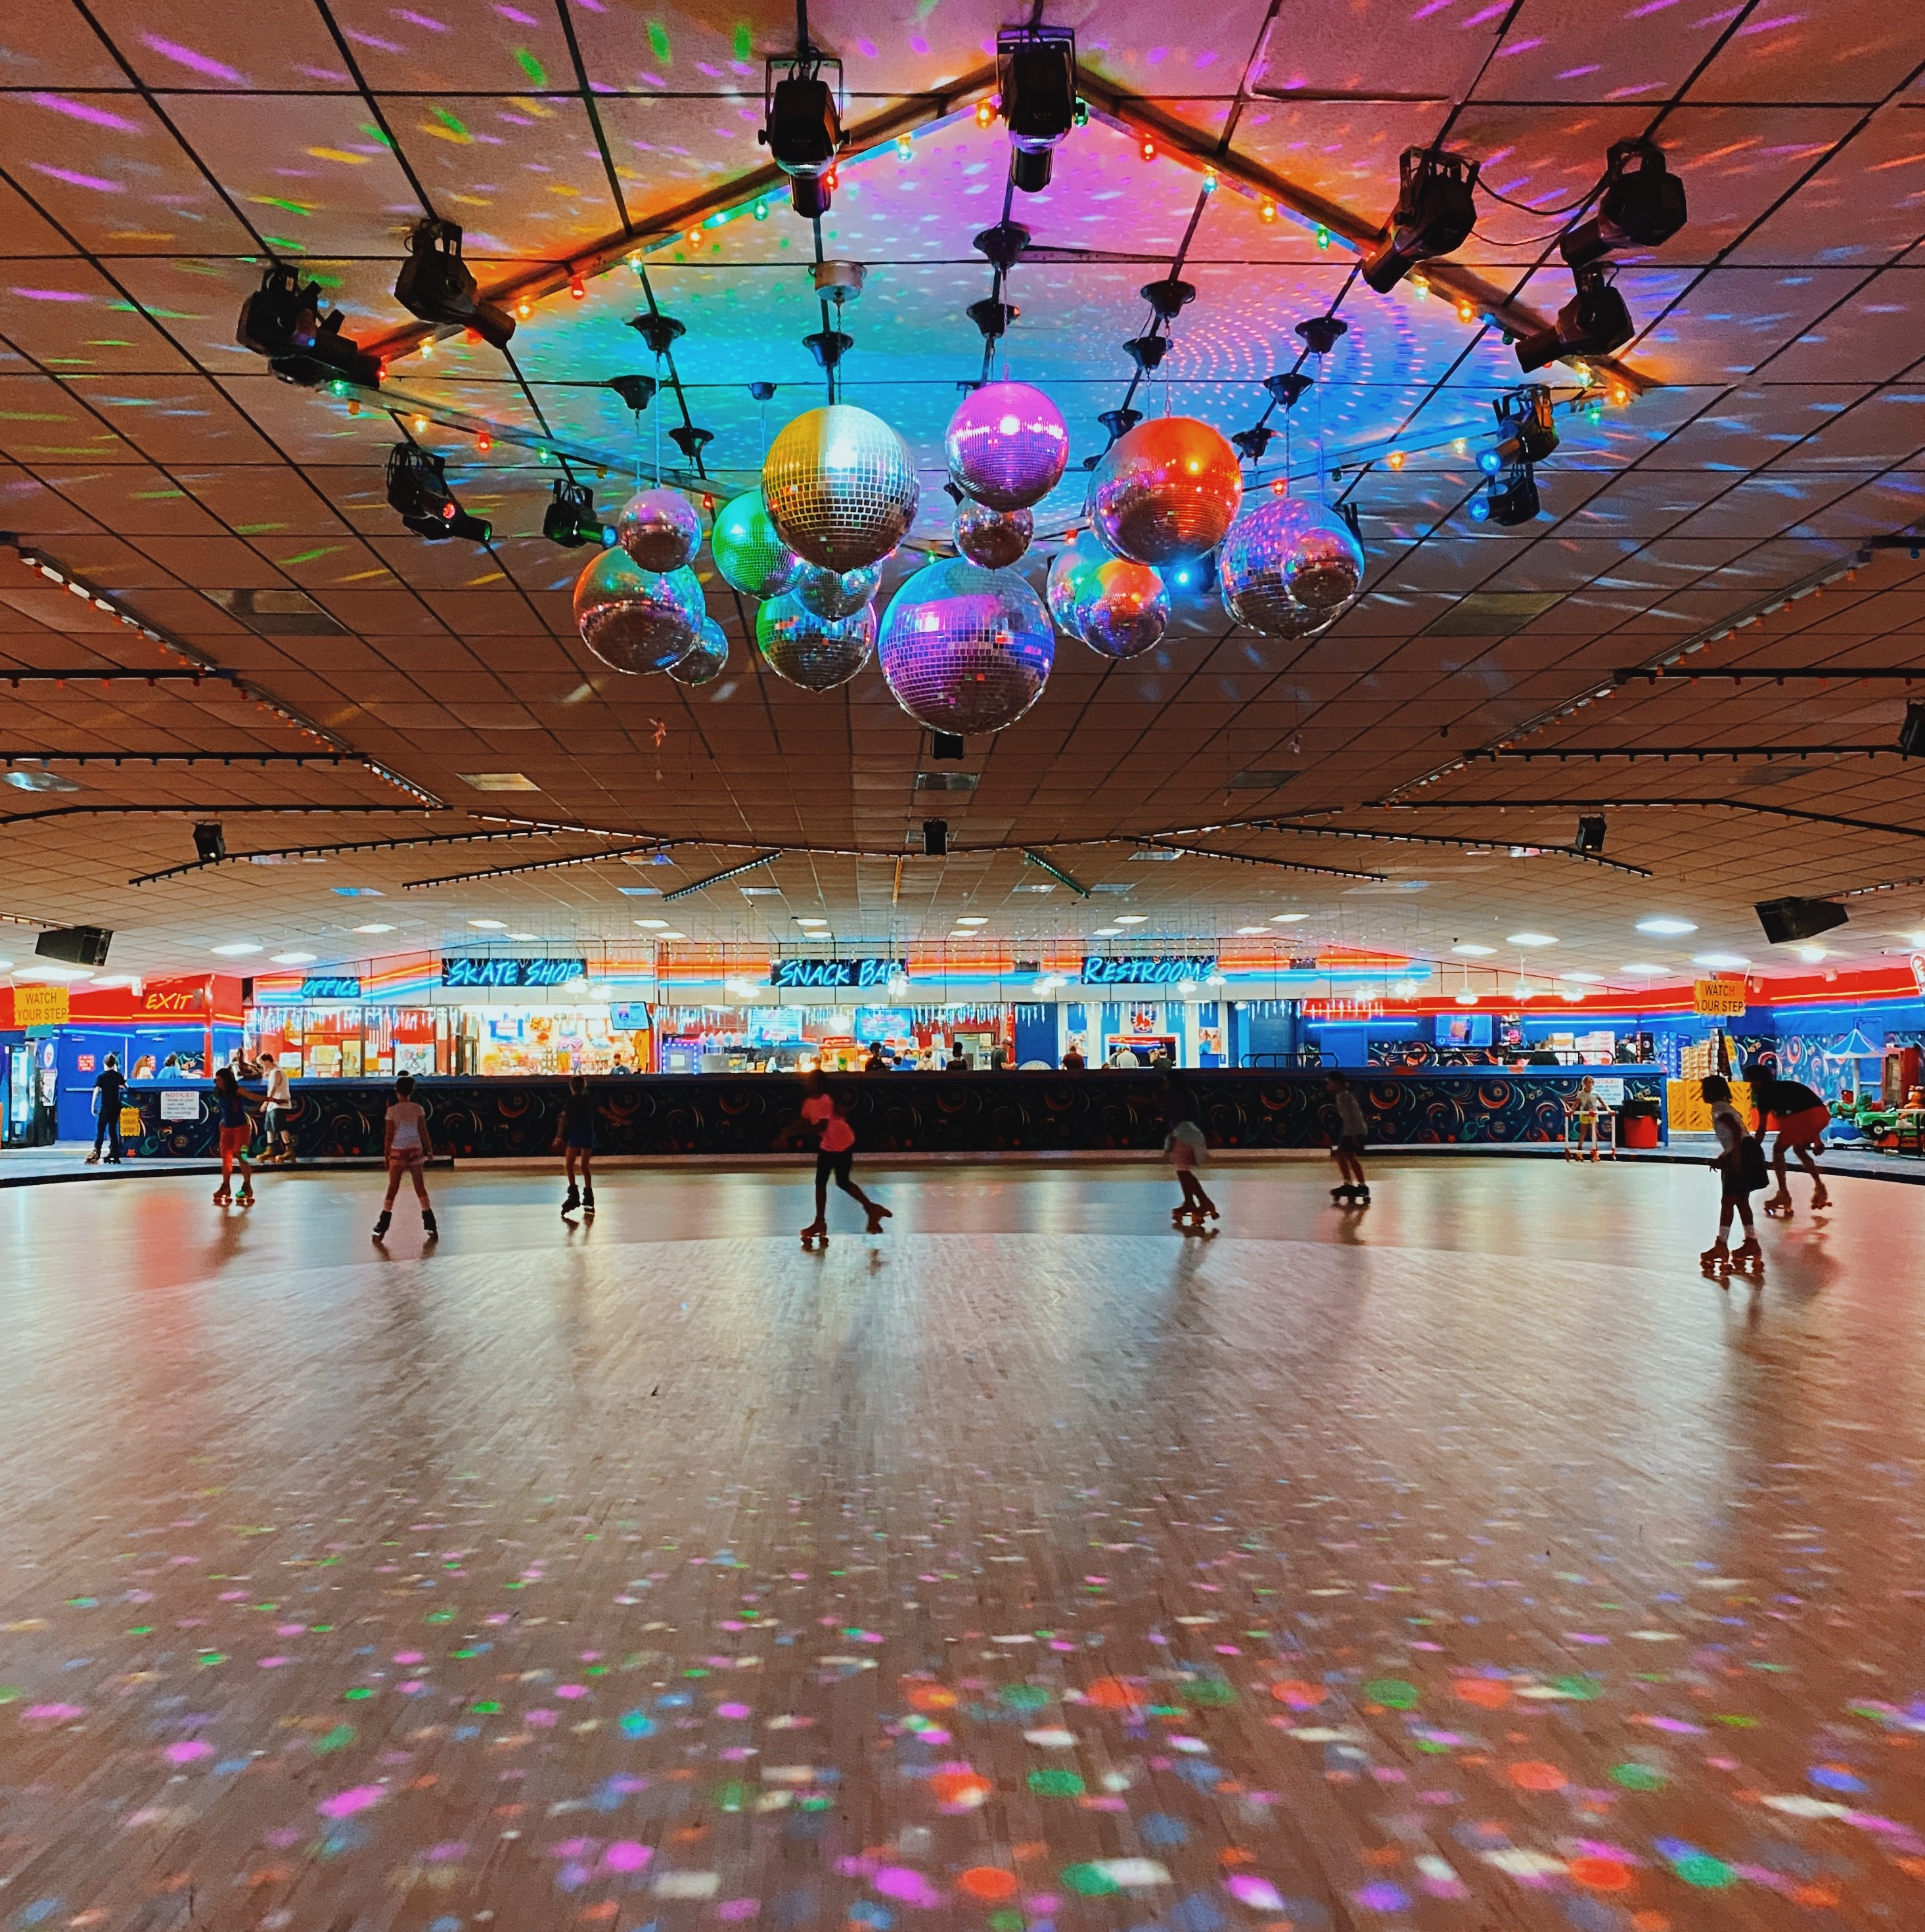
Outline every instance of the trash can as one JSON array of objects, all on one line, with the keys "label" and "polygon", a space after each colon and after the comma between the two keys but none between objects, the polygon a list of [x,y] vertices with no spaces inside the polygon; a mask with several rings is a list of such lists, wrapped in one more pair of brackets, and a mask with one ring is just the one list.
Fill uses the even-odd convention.
[{"label": "trash can", "polygon": [[1654,1097],[1628,1096],[1619,1108],[1619,1146],[1634,1149],[1654,1149],[1660,1144],[1660,1104]]}]

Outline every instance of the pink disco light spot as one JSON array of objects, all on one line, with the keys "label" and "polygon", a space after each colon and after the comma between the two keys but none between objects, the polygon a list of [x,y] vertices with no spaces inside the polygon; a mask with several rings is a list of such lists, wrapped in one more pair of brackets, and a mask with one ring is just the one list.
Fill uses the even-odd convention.
[{"label": "pink disco light spot", "polygon": [[151,50],[192,71],[237,85],[245,85],[245,76],[227,64],[164,38],[151,34],[142,35],[142,43]]},{"label": "pink disco light spot", "polygon": [[169,1763],[176,1766],[183,1766],[213,1756],[213,1747],[204,1741],[190,1740],[172,1744],[165,1748],[163,1755]]},{"label": "pink disco light spot", "polygon": [[382,1802],[387,1795],[385,1789],[379,1785],[370,1784],[350,1787],[321,1802],[316,1808],[321,1815],[332,1819],[344,1818],[368,1809]]},{"label": "pink disco light spot", "polygon": [[29,97],[34,104],[76,120],[129,134],[142,134],[147,130],[139,124],[107,110],[49,93],[34,93]]},{"label": "pink disco light spot", "polygon": [[91,298],[83,292],[15,286],[9,292],[21,298],[42,302],[72,303],[88,302]]},{"label": "pink disco light spot", "polygon": [[875,1890],[884,1897],[918,1909],[934,1909],[943,1904],[942,1897],[922,1873],[906,1867],[886,1867],[877,1872],[872,1882]]},{"label": "pink disco light spot", "polygon": [[46,176],[75,186],[105,193],[123,192],[123,184],[115,182],[35,161],[29,164],[33,170]]},{"label": "pink disco light spot", "polygon": [[1497,50],[1498,57],[1514,57],[1542,46],[1544,42],[1541,37],[1507,44]]},{"label": "pink disco light spot", "polygon": [[652,1849],[635,1841],[616,1841],[610,1844],[603,1855],[602,1864],[607,1870],[624,1873],[640,1872],[652,1858]]}]

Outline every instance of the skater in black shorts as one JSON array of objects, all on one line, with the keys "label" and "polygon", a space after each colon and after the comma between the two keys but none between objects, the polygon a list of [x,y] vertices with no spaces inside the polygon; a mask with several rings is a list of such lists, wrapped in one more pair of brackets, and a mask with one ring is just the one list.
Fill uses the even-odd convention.
[{"label": "skater in black shorts", "polygon": [[[1723,1076],[1711,1076],[1701,1081],[1701,1095],[1711,1108],[1711,1124],[1721,1151],[1708,1163],[1720,1173],[1721,1202],[1718,1234],[1712,1246],[1701,1255],[1701,1263],[1709,1271],[1721,1274],[1733,1270],[1755,1271],[1762,1266],[1762,1252],[1758,1242],[1750,1196],[1765,1182],[1766,1168],[1762,1146],[1750,1134],[1732,1103],[1731,1087]],[[1742,1225],[1745,1237],[1738,1250],[1728,1251],[1727,1237],[1735,1213]]]},{"label": "skater in black shorts", "polygon": [[[592,1161],[595,1144],[596,1106],[584,1076],[577,1075],[570,1078],[568,1096],[564,1102],[555,1143],[555,1150],[564,1151],[567,1192],[560,1211],[565,1216],[579,1209],[591,1216],[596,1211],[592,1176]],[[580,1186],[578,1192],[576,1174],[577,1160],[580,1168]]]}]

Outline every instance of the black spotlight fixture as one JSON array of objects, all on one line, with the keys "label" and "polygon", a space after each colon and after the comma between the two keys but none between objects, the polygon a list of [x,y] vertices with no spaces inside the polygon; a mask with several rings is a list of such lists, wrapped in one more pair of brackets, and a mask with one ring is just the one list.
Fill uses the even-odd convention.
[{"label": "black spotlight fixture", "polygon": [[1576,852],[1593,855],[1601,854],[1606,843],[1606,821],[1602,815],[1580,817],[1573,847]]},{"label": "black spotlight fixture", "polygon": [[343,318],[340,310],[322,312],[322,293],[319,283],[301,284],[295,270],[277,264],[265,271],[261,286],[244,300],[237,324],[237,339],[241,345],[266,358],[274,375],[296,386],[314,388],[334,381],[370,389],[379,388],[383,373],[382,362],[342,332]]},{"label": "black spotlight fixture", "polygon": [[1915,700],[1908,702],[1897,747],[1905,757],[1925,757],[1925,704]]},{"label": "black spotlight fixture", "polygon": [[409,233],[409,256],[398,275],[394,292],[397,302],[418,319],[430,323],[469,328],[496,349],[505,348],[516,330],[515,319],[505,310],[482,297],[462,255],[463,230],[457,223],[426,218],[417,223]]},{"label": "black spotlight fixture", "polygon": [[193,829],[193,836],[198,862],[203,865],[220,863],[226,856],[223,827],[218,823],[196,824]]},{"label": "black spotlight fixture", "polygon": [[1012,178],[1017,189],[1036,193],[1049,185],[1054,151],[1076,123],[1075,38],[1073,28],[1039,26],[1000,30],[997,40],[997,76],[1001,109],[1013,150]]},{"label": "black spotlight fixture", "polygon": [[1483,492],[1471,499],[1468,512],[1474,522],[1492,522],[1503,527],[1516,527],[1534,520],[1540,514],[1540,499],[1531,465],[1521,463],[1498,476],[1492,477]]},{"label": "black spotlight fixture", "polygon": [[961,760],[965,755],[965,742],[962,734],[933,730],[931,734],[931,757],[933,761],[954,761]]},{"label": "black spotlight fixture", "polygon": [[593,502],[592,488],[586,484],[559,481],[553,485],[551,502],[544,513],[542,534],[545,538],[564,548],[576,548],[592,543],[599,544],[604,542],[604,528]]},{"label": "black spotlight fixture", "polygon": [[1516,352],[1522,369],[1528,374],[1561,358],[1605,356],[1630,341],[1635,332],[1624,298],[1606,279],[1603,268],[1593,265],[1576,271],[1576,293],[1558,314],[1555,324],[1521,338],[1516,344]]},{"label": "black spotlight fixture", "polygon": [[460,509],[451,496],[445,481],[444,459],[415,445],[403,443],[391,449],[386,467],[385,500],[411,531],[432,542],[457,537],[485,544],[492,539],[490,524]]},{"label": "black spotlight fixture", "polygon": [[1521,464],[1536,464],[1548,458],[1558,446],[1559,440],[1555,424],[1551,390],[1545,386],[1527,385],[1496,400],[1492,406],[1501,434],[1499,442],[1480,453],[1479,464],[1486,475],[1496,476]]},{"label": "black spotlight fixture", "polygon": [[[843,140],[836,99],[841,84],[841,62],[821,56],[805,42],[793,58],[771,58],[765,68],[765,123],[758,133],[758,142],[768,146],[772,160],[791,180],[791,200],[796,214],[808,220],[829,212],[834,165]],[[835,87],[823,77],[823,68],[833,65],[836,73]]]},{"label": "black spotlight fixture", "polygon": [[1366,284],[1380,294],[1392,290],[1420,262],[1453,253],[1470,236],[1476,222],[1474,190],[1480,164],[1465,156],[1412,147],[1400,157],[1400,194],[1386,233],[1365,258],[1360,272]]},{"label": "black spotlight fixture", "polygon": [[1652,141],[1628,140],[1613,143],[1607,152],[1607,182],[1597,215],[1564,234],[1559,244],[1563,258],[1573,269],[1585,266],[1618,250],[1654,248],[1674,236],[1685,224],[1688,212],[1682,179],[1667,170],[1662,151]]}]

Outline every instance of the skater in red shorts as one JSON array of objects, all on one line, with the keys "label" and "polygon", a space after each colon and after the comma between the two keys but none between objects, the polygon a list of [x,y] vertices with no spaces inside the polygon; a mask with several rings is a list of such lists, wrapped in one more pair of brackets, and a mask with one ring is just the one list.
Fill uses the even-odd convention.
[{"label": "skater in red shorts", "polygon": [[1787,1183],[1786,1153],[1793,1153],[1815,1184],[1810,1206],[1814,1212],[1828,1206],[1828,1195],[1813,1152],[1824,1146],[1823,1133],[1831,1119],[1829,1107],[1820,1096],[1802,1083],[1772,1078],[1760,1064],[1754,1063],[1746,1069],[1761,1131],[1774,1124],[1777,1130],[1771,1158],[1777,1185],[1776,1193],[1762,1204],[1768,1215],[1789,1216],[1793,1204]]}]

